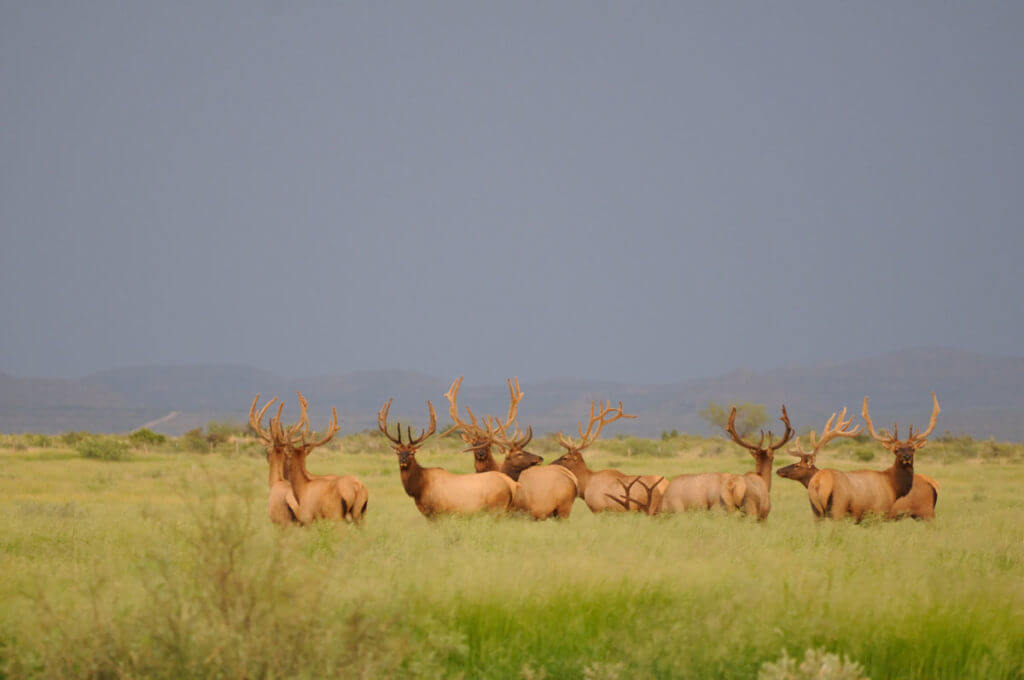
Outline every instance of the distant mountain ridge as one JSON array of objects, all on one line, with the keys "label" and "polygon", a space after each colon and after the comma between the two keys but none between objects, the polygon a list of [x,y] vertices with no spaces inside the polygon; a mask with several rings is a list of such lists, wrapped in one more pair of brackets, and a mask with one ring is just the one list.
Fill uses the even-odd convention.
[{"label": "distant mountain ridge", "polygon": [[[819,428],[830,412],[845,406],[858,415],[862,397],[869,394],[876,421],[923,424],[929,415],[931,389],[936,390],[943,408],[938,431],[966,432],[977,437],[1024,441],[1024,357],[999,357],[955,350],[927,348],[897,351],[864,359],[780,368],[764,372],[738,371],[719,376],[658,385],[648,385],[566,378],[525,383],[520,418],[540,433],[570,428],[582,417],[590,399],[621,399],[639,419],[616,423],[616,432],[657,435],[663,428],[709,434],[710,429],[697,413],[711,400],[724,404],[740,401],[763,403],[773,414],[784,401],[795,426]],[[339,408],[344,432],[375,427],[375,414],[385,399],[395,397],[393,416],[425,422],[427,398],[434,402],[442,422],[447,420],[447,404],[442,396],[451,380],[411,371],[360,371],[347,374],[294,379],[243,365],[189,365],[185,366],[146,366],[106,370],[80,379],[17,378],[0,372],[0,432],[59,432],[77,428],[98,431],[129,431],[154,420],[158,430],[175,435],[213,419],[242,421],[254,395],[279,396],[295,409],[295,389],[301,389],[311,402],[314,421],[325,420],[331,404]],[[501,412],[506,408],[507,390],[504,385],[465,385],[459,398],[478,413]]]}]

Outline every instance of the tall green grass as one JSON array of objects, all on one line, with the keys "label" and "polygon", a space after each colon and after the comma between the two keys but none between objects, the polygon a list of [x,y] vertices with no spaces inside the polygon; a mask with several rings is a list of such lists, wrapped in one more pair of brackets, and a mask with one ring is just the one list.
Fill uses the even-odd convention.
[{"label": "tall green grass", "polygon": [[[265,519],[265,465],[261,456],[205,454],[135,451],[128,462],[88,460],[61,446],[0,452],[0,670],[4,677],[226,677],[703,678],[754,678],[764,664],[814,648],[851,658],[872,678],[1024,678],[1024,467],[1012,456],[958,458],[923,449],[917,467],[942,483],[935,522],[813,522],[803,486],[775,477],[772,514],[766,524],[716,514],[650,518],[634,515],[593,515],[578,501],[569,521],[544,523],[485,517],[425,521],[401,488],[393,455],[374,438],[355,434],[336,448],[310,456],[311,471],[357,473],[370,489],[369,517],[362,528],[329,524],[279,531]],[[607,442],[587,457],[592,466],[668,475],[701,470],[747,471],[751,460],[714,441],[680,437],[676,450],[642,453],[625,438]],[[424,464],[471,472],[471,458],[443,442],[429,444],[419,457]],[[887,466],[881,454],[872,464],[855,460],[856,443],[827,463],[847,468]]]}]

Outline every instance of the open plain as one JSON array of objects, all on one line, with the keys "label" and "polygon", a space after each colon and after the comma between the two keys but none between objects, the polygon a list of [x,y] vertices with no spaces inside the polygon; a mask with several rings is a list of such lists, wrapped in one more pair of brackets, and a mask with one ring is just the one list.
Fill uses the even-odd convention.
[{"label": "open plain", "polygon": [[[9,435],[0,447],[0,677],[284,677],[645,678],[756,677],[764,664],[813,649],[849,657],[871,678],[1020,678],[1024,672],[1024,446],[939,438],[918,456],[918,469],[941,483],[935,521],[814,521],[803,486],[774,477],[770,518],[764,523],[716,512],[650,518],[637,513],[594,515],[578,499],[569,520],[537,522],[514,518],[423,519],[400,485],[395,457],[375,433],[342,437],[310,458],[310,471],[354,473],[367,484],[371,499],[362,527],[326,522],[281,530],[266,519],[266,463],[256,442],[228,443],[207,454],[178,452],[173,444],[131,451],[126,461],[90,461],[53,437],[41,449]],[[751,457],[724,440],[680,436],[657,441],[622,437],[599,442],[587,457],[591,466],[672,474],[709,470],[748,471]],[[839,468],[886,467],[890,456],[870,442],[843,442],[825,462]],[[473,462],[455,439],[429,440],[420,453],[422,463],[470,473]],[[557,447],[551,437],[537,438],[533,450],[553,461]],[[776,457],[776,469],[793,459],[783,454]]]}]

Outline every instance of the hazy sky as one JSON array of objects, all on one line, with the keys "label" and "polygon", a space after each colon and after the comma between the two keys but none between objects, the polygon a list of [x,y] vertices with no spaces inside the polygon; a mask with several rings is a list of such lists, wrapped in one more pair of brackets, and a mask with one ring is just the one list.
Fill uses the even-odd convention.
[{"label": "hazy sky", "polygon": [[515,373],[527,379],[566,375],[652,382],[798,362],[835,360],[924,344],[1017,355],[1024,346],[1024,219],[1024,3],[702,3],[45,2],[0,2],[0,370],[19,375],[75,376],[116,365],[235,361],[293,376],[401,367],[481,383]]}]

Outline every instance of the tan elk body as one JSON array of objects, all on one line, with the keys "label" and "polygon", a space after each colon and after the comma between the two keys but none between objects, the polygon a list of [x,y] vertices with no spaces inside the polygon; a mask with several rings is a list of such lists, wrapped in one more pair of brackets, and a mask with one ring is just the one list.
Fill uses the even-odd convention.
[{"label": "tan elk body", "polygon": [[[528,427],[525,433],[520,433],[517,428],[510,437],[505,431],[515,423],[518,405],[523,395],[517,379],[508,381],[510,393],[510,407],[504,423],[485,415],[480,423],[469,407],[465,407],[469,420],[464,420],[459,416],[458,393],[462,381],[461,377],[454,381],[445,396],[449,403],[449,415],[463,439],[470,447],[466,450],[474,453],[474,468],[479,473],[499,471],[519,482],[519,489],[513,501],[515,509],[537,520],[569,517],[577,492],[577,481],[575,475],[565,467],[558,465],[538,466],[544,458],[524,450],[532,438],[532,428]],[[496,445],[506,453],[500,466],[491,452]]]},{"label": "tan elk body", "polygon": [[309,473],[306,461],[313,450],[328,443],[339,430],[336,410],[332,408],[332,420],[324,437],[316,441],[307,441],[310,434],[308,415],[308,403],[301,393],[297,393],[301,410],[300,424],[302,428],[298,438],[292,437],[288,452],[286,474],[300,500],[300,520],[306,523],[318,518],[337,519],[334,509],[340,505],[341,518],[359,524],[365,516],[368,504],[368,490],[360,479],[353,475],[316,475]]},{"label": "tan elk body", "polygon": [[868,398],[864,399],[862,413],[870,434],[895,456],[894,464],[886,470],[866,470],[842,471],[831,469],[820,469],[808,482],[808,496],[817,515],[837,519],[849,516],[859,522],[866,514],[878,514],[890,519],[906,514],[913,515],[916,509],[923,517],[934,516],[934,505],[937,498],[937,484],[925,477],[921,480],[933,490],[930,512],[926,507],[911,507],[913,501],[927,501],[927,489],[923,486],[913,499],[902,500],[910,494],[915,484],[914,453],[927,444],[927,438],[935,427],[940,410],[937,398],[933,392],[933,408],[929,426],[926,431],[915,434],[912,426],[907,440],[899,440],[896,423],[891,435],[883,431],[883,435],[876,434],[868,409]]},{"label": "tan elk body", "polygon": [[391,403],[390,398],[378,413],[378,426],[381,433],[391,442],[398,457],[401,481],[407,494],[414,499],[417,508],[424,516],[431,517],[444,514],[467,515],[481,512],[504,513],[513,509],[513,501],[520,485],[502,472],[489,472],[474,474],[455,474],[441,468],[423,468],[416,459],[415,454],[422,442],[436,431],[436,414],[432,405],[428,400],[430,418],[429,427],[414,438],[409,427],[407,441],[402,440],[401,424],[398,424],[398,437],[391,437],[387,427],[387,416]]},{"label": "tan elk body", "polygon": [[619,500],[625,482],[635,477],[613,469],[596,471],[589,469],[581,452],[593,443],[606,425],[621,418],[635,418],[635,416],[624,414],[622,402],[614,409],[609,402],[596,412],[596,402],[591,402],[588,428],[584,432],[582,422],[578,425],[579,443],[562,434],[558,434],[558,443],[568,451],[552,464],[567,467],[577,478],[577,494],[593,513],[610,511],[615,512],[641,511],[649,514],[658,508],[667,483],[662,477],[652,475],[638,476],[644,488],[629,487],[627,491],[629,502],[624,503]]},{"label": "tan elk body", "polygon": [[[272,423],[270,432],[262,428],[262,419],[271,405],[277,398],[271,399],[260,411],[257,416],[255,409],[259,399],[259,394],[257,394],[250,409],[249,424],[263,442],[266,452],[269,470],[268,481],[269,488],[268,503],[268,515],[271,521],[278,525],[285,526],[296,522],[299,511],[299,504],[291,484],[284,478],[285,454],[286,441],[282,438],[277,438],[272,434],[276,429]],[[279,408],[276,418],[279,424],[282,404]]]},{"label": "tan elk body", "polygon": [[732,407],[726,431],[735,442],[749,451],[755,462],[755,471],[741,475],[722,473],[683,474],[670,480],[662,498],[658,512],[670,513],[721,508],[729,511],[736,510],[764,521],[771,511],[771,496],[772,468],[775,451],[786,443],[794,434],[784,404],[780,419],[785,426],[785,433],[777,444],[772,433],[768,432],[768,446],[764,445],[765,434],[762,430],[760,441],[756,445],[742,439],[735,429],[736,407]]}]

